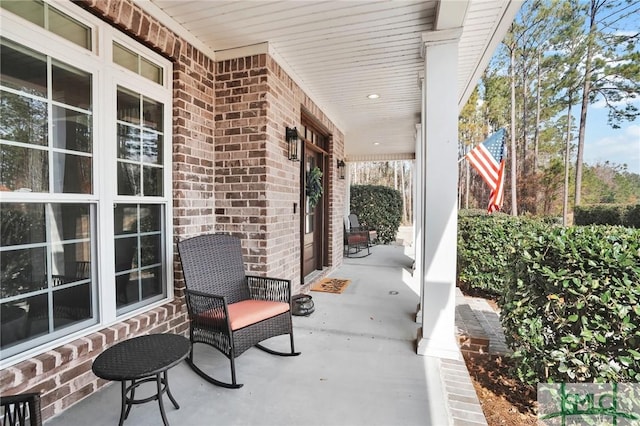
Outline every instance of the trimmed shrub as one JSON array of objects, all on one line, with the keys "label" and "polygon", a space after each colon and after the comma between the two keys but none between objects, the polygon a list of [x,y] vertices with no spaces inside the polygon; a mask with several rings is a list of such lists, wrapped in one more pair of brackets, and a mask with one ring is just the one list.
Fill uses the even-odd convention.
[{"label": "trimmed shrub", "polygon": [[582,226],[587,225],[620,225],[629,227],[640,228],[640,205],[604,204],[597,204],[595,205],[576,206],[574,210],[574,224]]},{"label": "trimmed shrub", "polygon": [[485,211],[480,215],[474,215],[467,211],[459,216],[458,227],[458,242],[457,261],[458,285],[462,288],[469,290],[480,290],[485,293],[501,296],[512,272],[512,257],[515,241],[524,229],[531,229],[531,234],[547,232],[548,225],[534,220],[506,215],[488,215]]},{"label": "trimmed shrub", "polygon": [[383,186],[367,185],[352,185],[350,189],[351,191],[350,212],[356,214],[361,225],[377,231],[377,237],[379,242],[386,244],[394,241],[399,228],[402,215],[402,198],[400,192],[391,188]]},{"label": "trimmed shrub", "polygon": [[507,340],[514,352],[518,376],[526,382],[619,382],[640,381],[640,230],[620,227],[590,226],[589,227],[551,228],[547,234],[524,228],[514,241],[513,262],[513,273],[501,301],[501,319]]},{"label": "trimmed shrub", "polygon": [[635,204],[637,205],[632,205],[628,206],[624,215],[623,222],[624,226],[631,227],[638,229],[640,229],[640,204]]}]

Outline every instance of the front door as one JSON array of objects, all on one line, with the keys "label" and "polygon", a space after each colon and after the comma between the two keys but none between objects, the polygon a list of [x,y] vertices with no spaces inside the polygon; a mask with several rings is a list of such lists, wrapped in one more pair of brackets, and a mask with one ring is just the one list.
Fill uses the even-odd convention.
[{"label": "front door", "polygon": [[323,168],[323,154],[315,150],[307,143],[304,150],[304,166],[302,176],[302,186],[303,190],[301,203],[304,207],[301,226],[302,242],[302,266],[303,278],[318,269],[322,269],[322,246],[323,210],[325,193],[316,206],[312,207],[310,201],[309,197],[306,192],[306,184],[309,174],[313,168],[318,167],[322,172]]}]

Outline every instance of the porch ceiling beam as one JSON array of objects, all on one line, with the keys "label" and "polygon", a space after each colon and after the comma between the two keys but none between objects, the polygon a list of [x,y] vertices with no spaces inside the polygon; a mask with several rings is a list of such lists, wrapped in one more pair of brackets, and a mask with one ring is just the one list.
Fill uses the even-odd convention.
[{"label": "porch ceiling beam", "polygon": [[440,0],[437,4],[435,25],[434,27],[436,31],[462,27],[465,19],[470,1],[468,0]]}]

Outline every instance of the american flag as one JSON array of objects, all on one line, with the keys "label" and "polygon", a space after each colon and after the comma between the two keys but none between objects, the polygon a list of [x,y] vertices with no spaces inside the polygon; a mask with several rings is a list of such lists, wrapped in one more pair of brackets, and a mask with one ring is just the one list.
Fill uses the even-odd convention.
[{"label": "american flag", "polygon": [[501,128],[482,143],[478,145],[465,156],[470,163],[478,172],[490,188],[491,192],[488,209],[489,214],[501,208],[503,202],[504,184],[504,172],[506,152],[505,145],[505,129]]}]

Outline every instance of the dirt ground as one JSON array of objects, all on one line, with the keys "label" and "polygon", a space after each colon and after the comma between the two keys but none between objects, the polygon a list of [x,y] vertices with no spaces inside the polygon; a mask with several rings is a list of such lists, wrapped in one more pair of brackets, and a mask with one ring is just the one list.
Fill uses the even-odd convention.
[{"label": "dirt ground", "polygon": [[487,354],[476,354],[471,356],[466,356],[465,360],[484,413],[489,426],[528,426],[537,424],[537,418],[535,413],[536,395],[536,387],[525,385],[510,373],[510,367],[508,358]]},{"label": "dirt ground", "polygon": [[[488,354],[475,354],[470,356],[465,356],[465,361],[489,426],[522,426],[537,425],[536,406],[536,388],[522,383],[511,371],[512,363],[508,357]],[[484,298],[494,310],[498,311],[498,307],[492,296],[463,289],[464,294]]]}]

